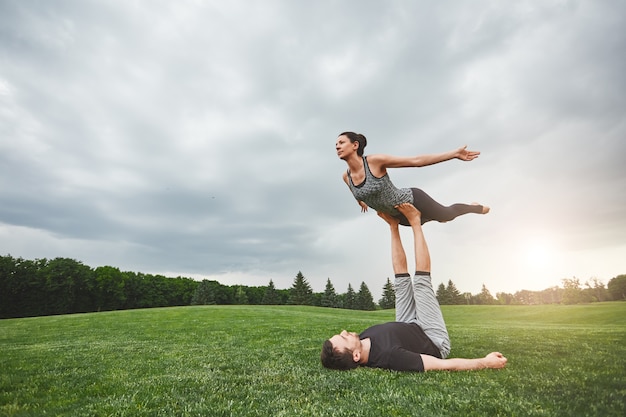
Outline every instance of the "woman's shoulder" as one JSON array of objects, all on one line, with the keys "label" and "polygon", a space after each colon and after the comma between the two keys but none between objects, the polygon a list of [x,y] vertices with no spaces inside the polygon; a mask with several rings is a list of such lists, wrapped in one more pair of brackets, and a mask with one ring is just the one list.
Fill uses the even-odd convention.
[{"label": "woman's shoulder", "polygon": [[375,175],[379,176],[383,175],[386,171],[387,166],[392,157],[392,156],[384,154],[371,154],[364,157],[367,165],[370,169],[376,171]]},{"label": "woman's shoulder", "polygon": [[390,158],[395,158],[395,156],[394,155],[378,153],[376,154],[369,154],[364,156],[368,161],[377,160],[375,161],[382,160],[386,160]]}]

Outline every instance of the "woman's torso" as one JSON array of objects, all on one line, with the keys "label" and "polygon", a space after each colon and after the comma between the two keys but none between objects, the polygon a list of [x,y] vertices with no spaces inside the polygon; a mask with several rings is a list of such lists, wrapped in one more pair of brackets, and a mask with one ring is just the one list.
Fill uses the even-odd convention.
[{"label": "woman's torso", "polygon": [[347,173],[349,181],[349,186],[355,198],[365,203],[374,210],[395,215],[399,214],[398,210],[393,208],[399,204],[407,202],[413,203],[412,191],[408,188],[403,188],[399,189],[394,186],[389,177],[387,172],[381,177],[374,176],[369,167],[367,162],[367,158],[363,156],[364,174],[364,180],[356,186],[348,169]]}]

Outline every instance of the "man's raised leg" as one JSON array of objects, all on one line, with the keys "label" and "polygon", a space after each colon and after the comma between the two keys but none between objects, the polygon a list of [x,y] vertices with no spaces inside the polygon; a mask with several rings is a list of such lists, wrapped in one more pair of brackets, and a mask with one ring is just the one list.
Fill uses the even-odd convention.
[{"label": "man's raised leg", "polygon": [[413,280],[413,295],[415,302],[416,315],[418,324],[441,351],[442,358],[446,358],[450,351],[450,341],[446,326],[437,300],[432,286],[430,274],[431,268],[429,250],[421,226],[421,216],[419,211],[410,203],[398,205],[397,209],[408,219],[413,231],[414,238],[416,270]]},{"label": "man's raised leg", "polygon": [[415,322],[417,319],[411,277],[408,271],[406,255],[401,241],[399,229],[399,220],[391,215],[379,212],[378,215],[389,224],[391,233],[391,246],[393,270],[395,275],[394,286],[396,301],[396,321],[403,322]]}]

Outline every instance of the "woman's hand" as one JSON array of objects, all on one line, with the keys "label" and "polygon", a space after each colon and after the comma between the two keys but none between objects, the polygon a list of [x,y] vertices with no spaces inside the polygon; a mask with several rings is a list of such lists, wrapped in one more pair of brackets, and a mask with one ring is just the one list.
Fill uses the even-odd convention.
[{"label": "woman's hand", "polygon": [[458,148],[455,153],[454,157],[461,160],[466,161],[470,161],[476,158],[480,155],[480,152],[476,151],[470,151],[466,149],[467,145],[464,146],[459,148]]},{"label": "woman's hand", "polygon": [[362,201],[357,201],[361,208],[361,212],[364,213],[368,211],[368,206]]}]

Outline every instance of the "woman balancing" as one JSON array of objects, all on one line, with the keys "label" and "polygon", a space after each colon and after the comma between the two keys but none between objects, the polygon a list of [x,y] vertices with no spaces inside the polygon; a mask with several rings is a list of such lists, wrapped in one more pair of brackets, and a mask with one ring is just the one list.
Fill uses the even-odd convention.
[{"label": "woman balancing", "polygon": [[444,206],[437,202],[419,188],[396,188],[391,181],[387,172],[387,168],[422,167],[454,159],[465,161],[470,161],[478,157],[480,152],[468,151],[465,146],[449,152],[431,155],[421,155],[409,157],[403,157],[381,154],[363,155],[367,142],[364,135],[351,132],[345,132],[339,135],[336,144],[337,156],[348,164],[348,170],[343,174],[343,178],[359,204],[362,212],[367,212],[368,206],[378,212],[389,214],[399,219],[402,225],[411,226],[405,216],[396,209],[398,205],[406,202],[413,204],[421,213],[421,224],[429,221],[448,222],[461,215],[469,213],[485,214],[489,212],[490,208],[476,203],[468,204],[454,204],[450,206]]}]

